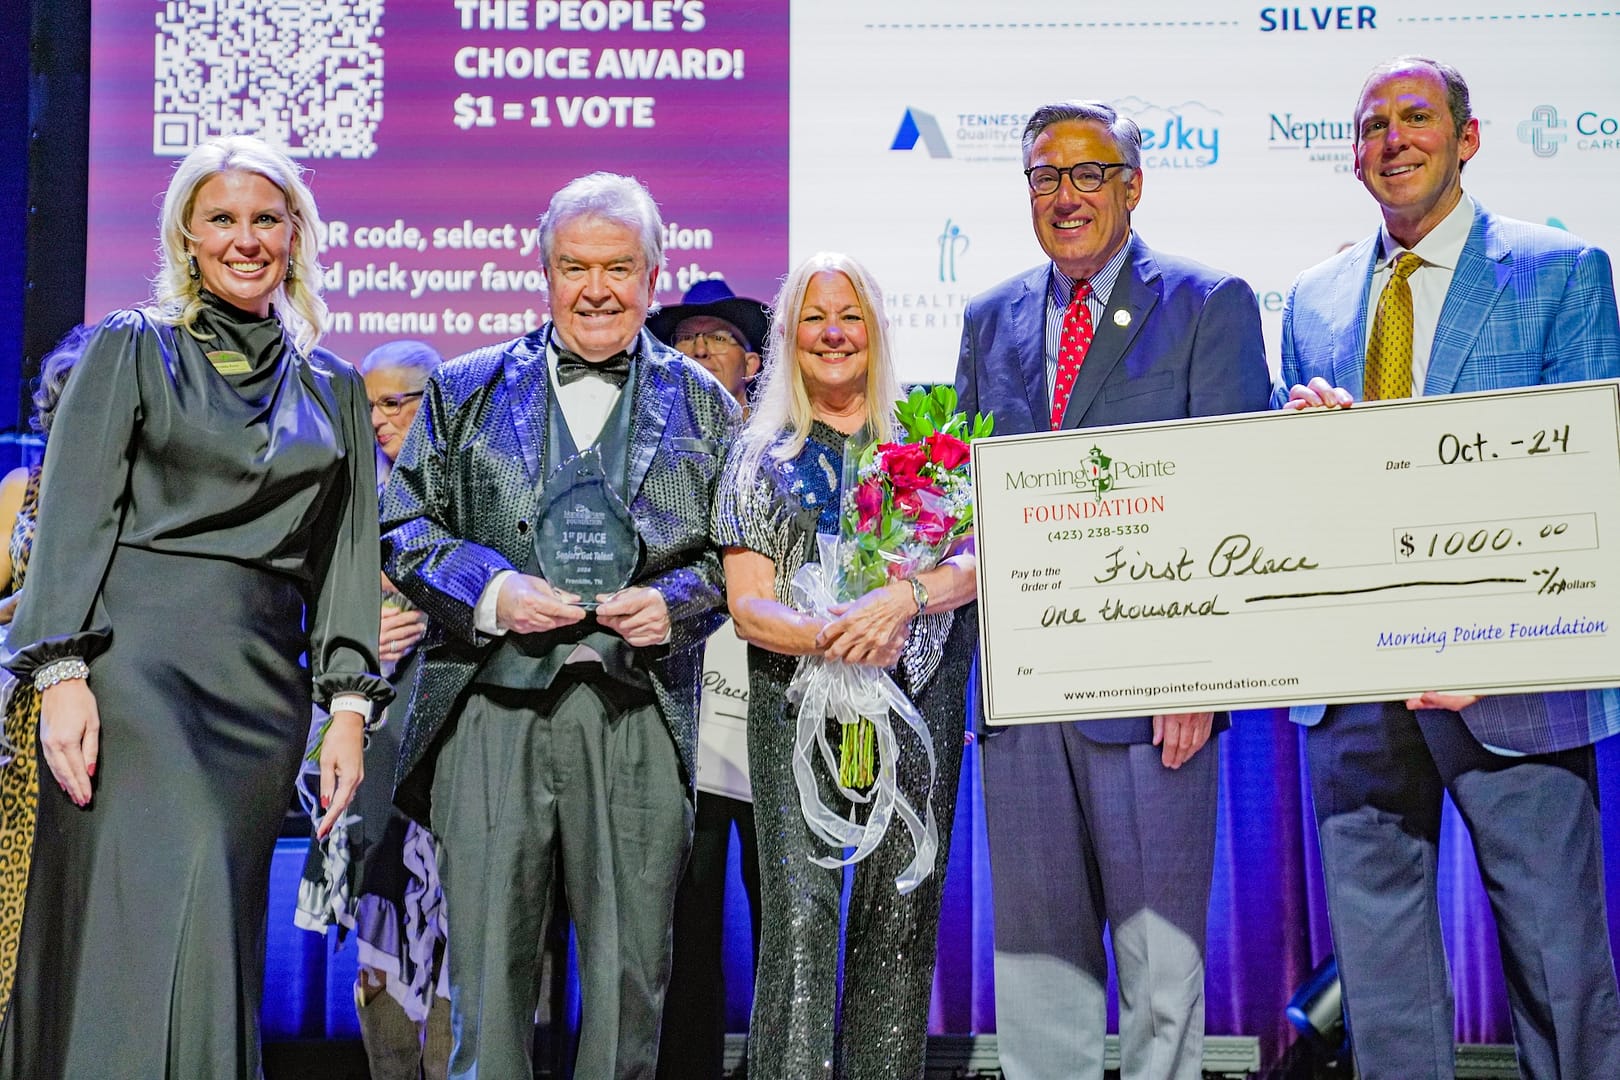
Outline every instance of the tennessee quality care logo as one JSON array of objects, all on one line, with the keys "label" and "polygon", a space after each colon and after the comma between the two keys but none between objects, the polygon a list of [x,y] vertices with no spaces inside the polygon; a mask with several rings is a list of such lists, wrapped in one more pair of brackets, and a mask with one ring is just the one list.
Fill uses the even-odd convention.
[{"label": "tennessee quality care logo", "polygon": [[936,114],[911,105],[902,114],[890,147],[892,152],[913,152],[921,148],[931,158],[980,162],[1021,161],[1021,135],[1028,114],[1012,112],[980,111],[959,111]]}]

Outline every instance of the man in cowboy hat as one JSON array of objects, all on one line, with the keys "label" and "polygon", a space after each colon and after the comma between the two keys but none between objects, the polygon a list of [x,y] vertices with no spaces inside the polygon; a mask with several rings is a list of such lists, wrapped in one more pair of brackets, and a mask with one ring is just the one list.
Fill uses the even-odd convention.
[{"label": "man in cowboy hat", "polygon": [[713,373],[738,402],[746,407],[747,386],[760,369],[760,353],[769,325],[768,309],[759,301],[736,296],[724,280],[715,278],[696,283],[685,295],[682,304],[664,308],[648,318],[647,327],[653,334]]}]

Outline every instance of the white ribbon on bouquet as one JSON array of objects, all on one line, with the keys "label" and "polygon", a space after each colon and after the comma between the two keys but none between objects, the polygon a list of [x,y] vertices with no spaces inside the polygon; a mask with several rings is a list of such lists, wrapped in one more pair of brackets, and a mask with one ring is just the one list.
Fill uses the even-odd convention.
[{"label": "white ribbon on bouquet", "polygon": [[[923,717],[883,668],[828,660],[821,656],[803,656],[788,689],[788,700],[799,705],[793,764],[803,815],[812,833],[830,846],[855,848],[848,858],[811,857],[816,866],[835,868],[857,863],[876,849],[895,816],[908,828],[915,856],[895,880],[900,895],[911,893],[932,872],[938,847],[938,830],[931,799],[936,771],[934,747]],[[837,756],[827,737],[827,717],[852,725],[864,717],[875,727],[878,770],[871,790],[865,793],[842,785]],[[821,562],[802,566],[791,582],[793,604],[799,609],[827,619],[838,598],[838,539],[825,535],[819,538]],[[898,790],[896,770],[899,749],[890,713],[904,721],[921,741],[929,764],[922,816]],[[813,768],[812,748],[816,746],[837,790],[853,803],[871,803],[865,824],[856,823],[853,805],[847,820],[823,803]]]}]

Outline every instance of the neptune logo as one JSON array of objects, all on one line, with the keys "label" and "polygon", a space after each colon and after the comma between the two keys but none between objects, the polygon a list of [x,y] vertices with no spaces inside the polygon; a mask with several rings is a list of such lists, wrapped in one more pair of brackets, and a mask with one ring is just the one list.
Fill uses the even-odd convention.
[{"label": "neptune logo", "polygon": [[953,156],[934,115],[910,106],[906,110],[891,146],[892,151],[911,151],[920,139],[923,143],[932,158],[948,158]]},{"label": "neptune logo", "polygon": [[938,236],[939,256],[939,282],[957,282],[957,257],[967,251],[970,245],[970,239],[957,224],[947,217],[942,233]]},{"label": "neptune logo", "polygon": [[1557,130],[1568,126],[1566,121],[1559,120],[1556,109],[1549,105],[1541,105],[1533,109],[1530,119],[1519,122],[1517,132],[1519,141],[1530,145],[1534,155],[1541,158],[1549,158],[1557,154],[1560,144],[1568,141],[1568,135]]},{"label": "neptune logo", "polygon": [[1217,164],[1220,153],[1220,129],[1217,123],[1222,114],[1195,100],[1168,107],[1159,106],[1134,96],[1111,103],[1119,112],[1136,120],[1142,131],[1142,163],[1145,168],[1204,168]]}]

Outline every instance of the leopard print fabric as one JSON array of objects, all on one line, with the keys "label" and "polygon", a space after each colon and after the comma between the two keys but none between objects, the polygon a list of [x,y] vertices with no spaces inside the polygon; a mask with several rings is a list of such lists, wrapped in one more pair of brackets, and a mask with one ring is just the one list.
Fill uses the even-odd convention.
[{"label": "leopard print fabric", "polygon": [[[38,794],[38,767],[36,748],[40,709],[39,698],[31,685],[23,681],[16,686],[4,715],[4,734],[15,749],[15,758],[0,771],[0,1006],[8,1001],[12,990],[35,827],[35,810]],[[11,593],[22,589],[36,527],[40,474],[39,466],[32,468],[10,540],[12,570]]]}]

